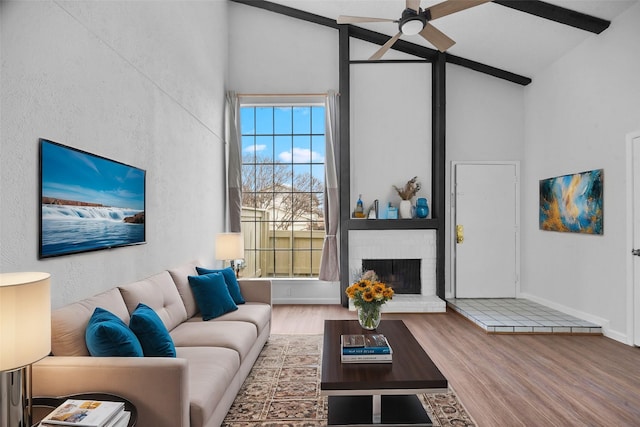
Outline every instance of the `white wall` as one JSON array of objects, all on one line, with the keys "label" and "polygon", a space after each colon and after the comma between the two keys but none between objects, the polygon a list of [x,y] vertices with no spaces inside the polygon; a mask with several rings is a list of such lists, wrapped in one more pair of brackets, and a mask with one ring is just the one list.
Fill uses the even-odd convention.
[{"label": "white wall", "polygon": [[[402,188],[408,180],[417,175],[421,188],[416,197],[426,197],[431,203],[432,197],[431,181],[432,157],[431,143],[432,137],[431,114],[431,63],[381,63],[377,64],[356,64],[351,66],[351,131],[350,135],[351,185],[350,213],[354,211],[358,198],[361,193],[366,215],[374,200],[379,199],[379,213],[381,218],[386,218],[386,206],[390,203],[397,208],[401,199],[392,185]],[[370,44],[370,53],[377,48]]]},{"label": "white wall", "polygon": [[446,172],[446,221],[450,226],[446,231],[445,291],[447,296],[452,296],[454,291],[451,281],[450,250],[453,239],[450,220],[452,195],[451,182],[451,161],[522,161],[524,140],[524,86],[515,84],[454,65],[448,64],[446,79],[446,153],[447,157]]},{"label": "white wall", "polygon": [[[525,94],[526,134],[522,187],[522,291],[539,300],[596,321],[603,321],[605,334],[622,341],[628,341],[628,312],[626,297],[626,262],[629,255],[626,245],[626,215],[625,134],[640,128],[640,57],[637,43],[640,38],[640,3],[613,20],[611,27],[600,35],[592,37],[535,77]],[[599,168],[604,168],[604,234],[600,236],[539,231],[538,226],[538,187],[540,179]]]},{"label": "white wall", "polygon": [[[214,235],[223,228],[223,145],[222,118],[227,56],[227,2],[182,1],[178,2],[104,2],[2,1],[0,5],[2,58],[0,174],[0,272],[28,270],[43,271],[52,273],[52,304],[56,307],[194,259],[213,262]],[[147,173],[146,206],[146,245],[38,260],[38,140],[45,138],[145,169]]]},{"label": "white wall", "polygon": [[338,90],[338,34],[336,30],[242,4],[233,3],[229,4],[229,88],[239,93],[265,94],[324,93],[329,89]]}]

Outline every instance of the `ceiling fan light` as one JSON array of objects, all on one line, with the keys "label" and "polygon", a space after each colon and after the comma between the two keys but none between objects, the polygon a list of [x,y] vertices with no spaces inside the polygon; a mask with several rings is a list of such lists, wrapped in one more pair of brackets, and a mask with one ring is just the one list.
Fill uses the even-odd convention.
[{"label": "ceiling fan light", "polygon": [[411,19],[403,22],[400,27],[400,31],[405,35],[415,35],[421,32],[425,26],[425,22],[417,17],[415,19]]}]

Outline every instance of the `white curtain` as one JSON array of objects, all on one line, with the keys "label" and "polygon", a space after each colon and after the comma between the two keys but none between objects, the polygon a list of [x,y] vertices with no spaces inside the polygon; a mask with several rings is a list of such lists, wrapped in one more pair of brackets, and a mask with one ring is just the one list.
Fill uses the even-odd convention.
[{"label": "white curtain", "polygon": [[241,142],[239,136],[239,103],[235,91],[228,91],[226,95],[225,111],[226,121],[225,137],[228,149],[227,162],[227,211],[229,227],[228,231],[233,232],[241,232],[242,187],[242,177],[241,170],[242,166],[241,151]]},{"label": "white curtain", "polygon": [[339,126],[338,95],[333,91],[329,91],[326,98],[326,103],[325,136],[326,140],[325,155],[325,195],[324,206],[325,238],[323,246],[319,276],[319,280],[332,281],[340,281],[337,236],[339,221],[339,193],[336,166],[335,147],[338,147]]}]

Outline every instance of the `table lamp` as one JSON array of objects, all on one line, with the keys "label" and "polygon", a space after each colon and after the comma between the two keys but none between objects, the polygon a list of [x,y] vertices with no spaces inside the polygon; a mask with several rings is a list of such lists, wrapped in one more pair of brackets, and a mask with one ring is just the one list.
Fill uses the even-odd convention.
[{"label": "table lamp", "polygon": [[235,271],[237,277],[239,273],[239,265],[237,268],[234,260],[243,259],[244,257],[244,241],[241,233],[219,233],[216,238],[216,260],[230,261],[231,268]]},{"label": "table lamp", "polygon": [[0,273],[0,422],[0,426],[32,426],[32,411],[31,365],[49,354],[51,350],[51,313],[50,290],[50,274],[36,272]]}]

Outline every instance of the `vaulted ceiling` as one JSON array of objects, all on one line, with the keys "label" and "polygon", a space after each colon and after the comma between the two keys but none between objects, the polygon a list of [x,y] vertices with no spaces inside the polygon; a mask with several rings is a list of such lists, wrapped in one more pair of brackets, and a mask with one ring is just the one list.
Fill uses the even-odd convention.
[{"label": "vaulted ceiling", "polygon": [[[456,42],[446,53],[460,58],[473,61],[523,76],[531,77],[557,60],[569,51],[587,39],[593,37],[606,37],[608,29],[615,25],[615,18],[624,11],[638,2],[638,0],[549,0],[545,2],[526,0],[495,0],[490,2],[434,20],[432,24]],[[339,15],[346,15],[398,19],[405,7],[405,0],[271,0],[269,2],[307,12],[335,21]],[[398,33],[398,24],[391,22],[353,24],[353,25],[385,36],[383,40]],[[403,35],[400,40],[436,50],[419,35],[407,36]],[[392,48],[382,59],[407,58],[407,54],[395,52]],[[426,8],[441,2],[432,0],[422,0],[420,6]],[[351,58],[365,60],[379,48],[372,44],[369,52],[361,58]],[[256,4],[262,1],[250,0],[239,0],[243,2]]]}]

